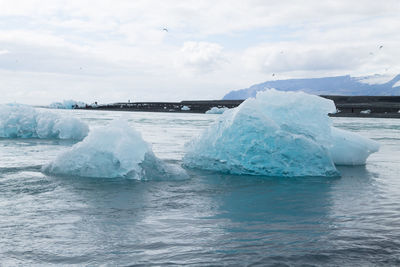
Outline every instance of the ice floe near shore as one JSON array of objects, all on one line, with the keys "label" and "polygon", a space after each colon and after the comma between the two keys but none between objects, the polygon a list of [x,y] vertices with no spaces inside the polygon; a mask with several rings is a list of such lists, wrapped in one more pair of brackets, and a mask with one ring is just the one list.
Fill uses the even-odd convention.
[{"label": "ice floe near shore", "polygon": [[184,174],[182,169],[175,168],[166,164],[157,158],[152,151],[151,145],[144,141],[140,133],[136,131],[123,121],[114,121],[108,126],[101,127],[91,130],[88,136],[81,142],[76,144],[70,149],[58,155],[56,159],[43,167],[43,171],[50,174],[86,177],[111,178],[152,179],[163,178],[172,175],[183,177]]},{"label": "ice floe near shore", "polygon": [[82,140],[87,134],[89,130],[88,125],[76,118],[60,116],[60,115],[47,111],[41,111],[27,105],[15,104],[0,104],[0,137],[5,138],[46,138],[67,139]]},{"label": "ice floe near shore", "polygon": [[205,114],[222,114],[227,110],[229,109],[226,107],[220,107],[222,108],[216,107],[212,107],[211,109],[205,112]]},{"label": "ice floe near shore", "polygon": [[181,107],[181,110],[184,111],[188,111],[191,109],[187,106],[185,105]]},{"label": "ice floe near shore", "polygon": [[72,100],[63,100],[63,102],[55,102],[51,103],[48,107],[54,109],[73,109],[76,107],[78,107],[82,108],[86,106],[87,106],[87,104],[83,102]]},{"label": "ice floe near shore", "polygon": [[284,92],[273,90],[257,93],[257,97],[248,99],[238,107],[227,111],[200,136],[187,144],[184,164],[188,167],[238,174],[277,176],[335,176],[339,175],[334,163],[348,165],[363,164],[370,153],[377,151],[379,145],[374,141],[361,137],[357,134],[333,128],[331,120],[326,114],[336,112],[335,104],[330,100],[300,92]]}]

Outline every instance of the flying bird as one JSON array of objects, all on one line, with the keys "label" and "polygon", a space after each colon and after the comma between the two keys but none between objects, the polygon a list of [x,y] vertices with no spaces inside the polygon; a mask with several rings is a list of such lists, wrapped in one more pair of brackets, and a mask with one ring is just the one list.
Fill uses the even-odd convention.
[{"label": "flying bird", "polygon": [[168,32],[168,29],[167,28],[163,28],[163,31]]},{"label": "flying bird", "polygon": [[383,47],[383,45],[381,45],[380,44],[379,49],[382,49]]}]

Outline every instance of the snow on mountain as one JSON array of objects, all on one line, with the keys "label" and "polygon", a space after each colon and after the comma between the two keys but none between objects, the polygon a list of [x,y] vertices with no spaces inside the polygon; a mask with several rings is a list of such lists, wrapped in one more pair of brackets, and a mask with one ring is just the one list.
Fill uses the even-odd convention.
[{"label": "snow on mountain", "polygon": [[400,74],[396,76],[380,75],[375,75],[359,77],[352,77],[349,75],[343,76],[316,78],[294,79],[269,81],[262,83],[253,85],[248,88],[229,92],[222,98],[226,100],[246,99],[250,97],[254,97],[258,91],[264,91],[270,88],[274,88],[281,91],[303,91],[310,94],[323,95],[376,95],[385,96],[400,95]]},{"label": "snow on mountain", "polygon": [[365,76],[356,78],[354,79],[358,79],[359,82],[371,85],[382,84],[384,84],[391,81],[392,80],[397,76],[395,75],[384,75],[374,74],[376,75]]},{"label": "snow on mountain", "polygon": [[400,87],[400,81],[398,81],[391,87],[395,88],[396,87]]}]

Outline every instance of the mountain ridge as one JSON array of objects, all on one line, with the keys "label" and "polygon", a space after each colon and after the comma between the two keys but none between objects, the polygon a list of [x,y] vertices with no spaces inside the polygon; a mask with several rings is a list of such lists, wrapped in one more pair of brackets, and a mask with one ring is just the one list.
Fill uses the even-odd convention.
[{"label": "mountain ridge", "polygon": [[[358,77],[353,77],[349,75],[329,77],[292,79],[269,81],[253,85],[247,88],[238,90],[231,91],[222,98],[224,100],[233,100],[246,99],[250,97],[254,97],[259,91],[263,91],[270,88],[274,88],[281,91],[303,91],[307,93],[319,95],[338,95],[359,96],[363,95],[368,96],[396,96],[400,95],[400,73],[388,81],[382,82],[384,83],[378,81],[388,76],[380,75],[374,75]],[[367,82],[375,79],[375,83]]]}]

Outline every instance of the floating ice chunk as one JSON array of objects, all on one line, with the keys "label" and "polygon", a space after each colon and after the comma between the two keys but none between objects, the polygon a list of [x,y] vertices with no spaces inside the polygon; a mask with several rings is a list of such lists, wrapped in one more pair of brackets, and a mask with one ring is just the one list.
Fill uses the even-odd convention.
[{"label": "floating ice chunk", "polygon": [[81,142],[75,145],[69,150],[59,155],[55,160],[45,167],[45,170],[50,173],[89,177],[123,177],[132,174],[133,178],[139,176],[142,170],[139,164],[145,160],[145,157],[154,157],[149,144],[144,141],[139,133],[122,123],[118,124],[115,122],[109,126],[98,128],[91,131],[87,137]]},{"label": "floating ice chunk", "polygon": [[180,172],[172,167],[165,164],[154,155],[150,145],[143,140],[140,133],[131,128],[126,122],[120,121],[115,121],[110,125],[91,130],[88,136],[81,142],[76,144],[69,150],[64,152],[57,156],[55,160],[43,167],[43,171],[50,174],[86,177],[117,178],[123,178],[142,179],[164,177],[170,174],[176,176],[182,176]]},{"label": "floating ice chunk", "polygon": [[191,109],[187,106],[185,105],[183,106],[182,106],[181,110],[184,111],[188,111]]},{"label": "floating ice chunk", "polygon": [[[336,111],[333,101],[301,92],[284,92],[273,90],[258,93],[256,98],[247,99],[239,107],[227,111],[218,118],[203,134],[186,145],[186,154],[184,158],[184,163],[187,167],[219,171],[228,173],[275,176],[335,176],[339,174],[334,164],[334,159],[341,163],[338,158],[341,151],[347,152],[339,144],[351,142],[356,135],[342,131],[337,132],[333,129],[331,119],[326,115]],[[358,152],[363,152],[359,159],[352,158],[343,158],[349,164],[364,164],[367,156],[376,149],[370,147],[369,139],[361,139]],[[346,137],[346,141],[338,140],[339,136]],[[338,142],[338,147],[333,146],[333,142]],[[331,137],[333,130],[335,138]]]},{"label": "floating ice chunk", "polygon": [[257,93],[257,98],[248,99],[238,107],[227,111],[218,118],[216,122],[197,139],[187,145],[187,152],[184,158],[184,164],[189,167],[214,170],[230,173],[275,176],[334,176],[338,174],[327,148],[330,142],[330,128],[331,122],[327,114],[336,110],[335,106],[332,101],[300,92],[281,92],[274,90]]},{"label": "floating ice chunk", "polygon": [[332,136],[332,140],[333,146],[329,148],[333,160],[336,165],[362,165],[366,163],[366,160],[370,154],[379,151],[379,143],[355,133],[332,127],[331,132]]},{"label": "floating ice chunk", "polygon": [[81,108],[86,106],[87,104],[83,102],[72,100],[63,100],[63,102],[54,102],[49,105],[49,108],[58,109],[74,109],[75,107],[79,107]]},{"label": "floating ice chunk", "polygon": [[371,112],[371,110],[369,109],[365,110],[360,111],[361,114],[370,114]]},{"label": "floating ice chunk", "polygon": [[79,119],[70,117],[63,117],[51,112],[45,111],[39,111],[30,106],[17,104],[4,104],[0,106],[0,137],[7,138],[48,138],[67,139],[82,140],[87,134],[89,130],[87,125]]},{"label": "floating ice chunk", "polygon": [[224,112],[229,109],[226,107],[220,107],[222,108],[216,107],[212,107],[212,108],[204,113],[209,114],[220,114],[224,113]]}]

